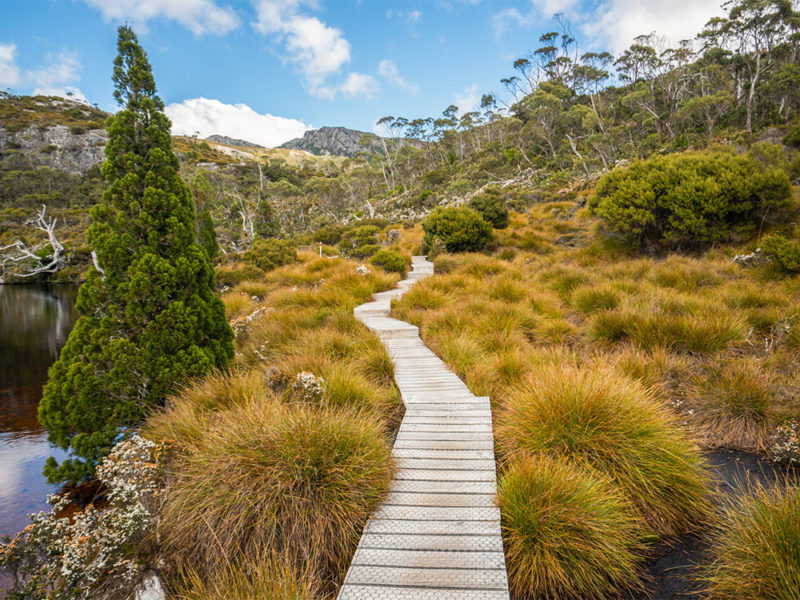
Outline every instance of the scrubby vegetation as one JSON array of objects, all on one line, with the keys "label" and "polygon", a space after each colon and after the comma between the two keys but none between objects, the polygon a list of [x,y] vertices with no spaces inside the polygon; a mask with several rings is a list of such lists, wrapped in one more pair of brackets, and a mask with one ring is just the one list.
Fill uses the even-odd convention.
[{"label": "scrubby vegetation", "polygon": [[394,250],[386,249],[381,249],[371,257],[370,262],[374,265],[379,266],[387,271],[403,274],[406,272],[407,266],[406,258]]},{"label": "scrubby vegetation", "polygon": [[468,206],[477,212],[496,229],[502,229],[508,226],[508,217],[509,215],[504,196],[498,189],[488,188],[480,193],[473,195],[469,202]]},{"label": "scrubby vegetation", "polygon": [[790,195],[790,183],[787,173],[778,166],[764,167],[751,158],[736,155],[732,150],[659,156],[635,162],[628,168],[615,170],[601,178],[589,206],[615,231],[627,237],[641,247],[653,247],[680,249],[702,248],[715,243],[745,240],[761,225],[769,212],[784,207]]},{"label": "scrubby vegetation", "polygon": [[434,210],[423,222],[422,226],[424,233],[424,243],[427,248],[433,247],[438,239],[449,252],[475,251],[483,249],[491,239],[492,233],[492,227],[479,213],[472,209],[461,207],[448,207]]}]

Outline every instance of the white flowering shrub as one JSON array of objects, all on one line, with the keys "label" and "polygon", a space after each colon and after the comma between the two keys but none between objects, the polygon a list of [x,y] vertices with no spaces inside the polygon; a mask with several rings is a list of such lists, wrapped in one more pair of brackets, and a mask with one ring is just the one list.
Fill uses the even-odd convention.
[{"label": "white flowering shrub", "polygon": [[758,266],[770,262],[770,258],[766,256],[761,248],[758,248],[749,254],[736,254],[731,260],[734,262],[743,266]]},{"label": "white flowering shrub", "polygon": [[53,507],[49,513],[42,512],[31,516],[32,522],[13,539],[5,538],[0,548],[0,566],[12,574],[15,586],[6,593],[7,600],[79,600],[128,598],[136,581],[142,574],[150,552],[146,539],[153,523],[153,516],[162,490],[159,464],[155,461],[156,445],[134,434],[130,439],[119,442],[97,470],[96,475],[106,492],[103,500],[90,504],[81,511],[74,512],[69,495],[50,495],[47,500]]},{"label": "white flowering shrub", "polygon": [[268,312],[272,312],[275,308],[259,307],[247,316],[235,319],[231,321],[231,326],[234,332],[234,336],[238,338],[241,337],[248,332],[253,321],[262,315]]},{"label": "white flowering shrub", "polygon": [[316,376],[312,373],[303,371],[299,373],[296,377],[292,385],[293,390],[300,400],[312,402],[321,399],[324,393],[325,379]]},{"label": "white flowering shrub", "polygon": [[800,465],[800,421],[794,420],[790,420],[779,425],[772,439],[771,453],[775,462]]}]

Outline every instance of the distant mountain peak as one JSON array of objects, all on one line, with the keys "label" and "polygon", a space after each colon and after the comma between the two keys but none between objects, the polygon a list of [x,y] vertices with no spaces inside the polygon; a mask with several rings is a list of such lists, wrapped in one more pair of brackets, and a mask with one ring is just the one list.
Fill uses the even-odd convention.
[{"label": "distant mountain peak", "polygon": [[[328,155],[353,156],[359,152],[375,152],[382,148],[381,139],[376,134],[341,127],[322,127],[318,129],[306,131],[302,138],[297,138],[283,144],[279,148],[302,150],[315,155]],[[362,146],[362,140],[368,142]]]},{"label": "distant mountain peak", "polygon": [[244,140],[216,134],[212,134],[204,139],[231,146],[247,147],[258,148],[264,148],[264,146]]}]

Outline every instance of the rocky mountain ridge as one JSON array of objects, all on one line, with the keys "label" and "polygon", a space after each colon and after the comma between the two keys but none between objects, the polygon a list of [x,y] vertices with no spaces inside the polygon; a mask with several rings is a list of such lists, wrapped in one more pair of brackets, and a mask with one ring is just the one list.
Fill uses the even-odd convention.
[{"label": "rocky mountain ridge", "polygon": [[278,147],[283,148],[301,150],[317,155],[328,155],[353,156],[359,152],[380,152],[383,148],[381,138],[374,134],[342,127],[324,127],[305,132],[302,138],[296,138]]},{"label": "rocky mountain ridge", "polygon": [[241,139],[218,134],[213,134],[203,139],[230,146],[257,148],[265,148],[264,146]]},{"label": "rocky mountain ridge", "polygon": [[56,125],[48,127],[30,126],[21,131],[13,132],[0,125],[0,155],[4,160],[13,159],[13,155],[21,155],[37,166],[46,166],[72,174],[82,174],[105,159],[104,150],[108,137],[106,129],[95,129],[80,133],[73,132],[71,128],[65,125]]}]

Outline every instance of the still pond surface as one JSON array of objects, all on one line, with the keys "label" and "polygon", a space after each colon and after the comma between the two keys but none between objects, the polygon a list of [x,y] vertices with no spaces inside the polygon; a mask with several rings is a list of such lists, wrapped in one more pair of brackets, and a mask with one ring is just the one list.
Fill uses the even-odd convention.
[{"label": "still pond surface", "polygon": [[47,443],[46,433],[37,420],[37,409],[49,367],[57,358],[77,318],[74,304],[77,293],[77,285],[0,285],[0,535],[13,535],[29,523],[28,514],[49,509],[45,495],[57,491],[57,487],[48,484],[42,474],[43,465],[49,455],[62,459],[65,453]]}]

